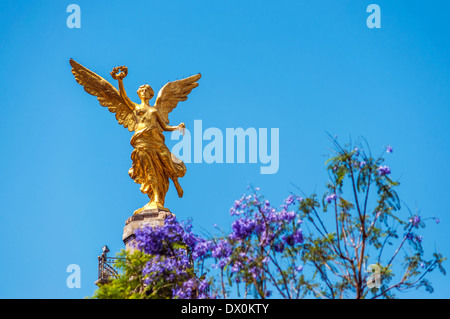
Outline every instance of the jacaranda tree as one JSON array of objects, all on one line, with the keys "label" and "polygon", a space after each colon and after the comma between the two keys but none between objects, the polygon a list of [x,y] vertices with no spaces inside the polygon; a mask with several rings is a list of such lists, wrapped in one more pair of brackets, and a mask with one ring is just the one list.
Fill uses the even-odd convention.
[{"label": "jacaranda tree", "polygon": [[431,272],[437,269],[445,275],[443,264],[445,258],[437,252],[426,258],[422,244],[421,229],[425,227],[426,218],[439,223],[438,217],[425,218],[418,213],[403,209],[396,191],[400,184],[391,177],[391,168],[385,164],[385,155],[394,152],[390,145],[379,157],[373,157],[368,148],[349,145],[342,147],[334,138],[335,152],[326,162],[329,178],[324,195],[290,195],[281,206],[275,207],[261,195],[259,188],[252,188],[250,193],[235,201],[230,213],[234,218],[230,231],[222,231],[217,235],[204,238],[193,233],[191,221],[180,222],[174,217],[166,219],[165,225],[158,227],[145,227],[136,232],[136,253],[122,252],[120,261],[117,265],[122,275],[96,290],[94,298],[248,298],[287,298],[292,299],[308,297],[323,298],[395,298],[395,292],[422,287],[432,293],[433,287],[426,277]]},{"label": "jacaranda tree", "polygon": [[[320,199],[314,194],[304,199],[299,205],[299,216],[310,226],[310,230],[306,236],[301,255],[302,262],[312,267],[313,275],[308,281],[315,296],[326,298],[395,298],[394,292],[423,287],[430,292],[434,290],[425,276],[437,268],[445,275],[445,271],[442,265],[445,258],[435,251],[430,259],[425,259],[420,231],[425,225],[425,218],[407,209],[407,214],[400,214],[401,202],[395,189],[400,185],[391,178],[391,170],[384,162],[384,155],[393,153],[391,145],[377,158],[361,147],[343,147],[334,139],[336,154],[326,162],[330,179],[326,192]],[[438,217],[428,217],[438,223]],[[403,260],[399,260],[401,252]]]}]

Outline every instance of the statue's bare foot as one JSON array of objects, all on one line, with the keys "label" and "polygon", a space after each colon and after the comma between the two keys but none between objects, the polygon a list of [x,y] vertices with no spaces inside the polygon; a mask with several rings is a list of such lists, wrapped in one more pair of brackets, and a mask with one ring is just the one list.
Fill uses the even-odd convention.
[{"label": "statue's bare foot", "polygon": [[146,210],[151,209],[155,207],[159,207],[159,206],[163,207],[163,205],[158,201],[151,201],[147,203],[147,204],[140,208],[136,210],[135,210],[133,214],[138,214]]},{"label": "statue's bare foot", "polygon": [[145,209],[145,205],[144,207],[140,208],[136,210],[135,210],[133,214],[136,215],[134,214],[139,214],[141,212]]}]

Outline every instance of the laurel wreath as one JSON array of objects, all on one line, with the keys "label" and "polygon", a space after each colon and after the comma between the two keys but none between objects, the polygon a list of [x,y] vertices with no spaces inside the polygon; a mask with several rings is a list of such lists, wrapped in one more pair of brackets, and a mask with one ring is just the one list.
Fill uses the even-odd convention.
[{"label": "laurel wreath", "polygon": [[128,68],[125,66],[117,66],[119,67],[114,67],[112,71],[110,73],[113,79],[118,80],[118,79],[122,79],[126,77],[128,73]]}]

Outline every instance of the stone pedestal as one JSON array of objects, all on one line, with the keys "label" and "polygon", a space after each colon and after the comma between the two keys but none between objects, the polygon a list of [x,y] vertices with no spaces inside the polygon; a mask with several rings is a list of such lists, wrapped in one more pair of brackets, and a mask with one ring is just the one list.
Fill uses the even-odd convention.
[{"label": "stone pedestal", "polygon": [[160,226],[164,225],[164,221],[168,216],[173,215],[167,208],[160,206],[150,206],[146,207],[138,213],[133,215],[126,220],[122,238],[125,245],[127,251],[131,252],[135,249],[131,246],[135,238],[135,231],[140,228],[147,225],[154,226]]}]

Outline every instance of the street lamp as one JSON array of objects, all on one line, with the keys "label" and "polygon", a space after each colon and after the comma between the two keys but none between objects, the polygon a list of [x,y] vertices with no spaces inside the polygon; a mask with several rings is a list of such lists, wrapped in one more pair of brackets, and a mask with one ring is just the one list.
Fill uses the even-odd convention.
[{"label": "street lamp", "polygon": [[107,245],[104,245],[102,248],[103,254],[105,254],[106,255],[109,251],[110,253],[110,251]]},{"label": "street lamp", "polygon": [[113,265],[115,261],[118,258],[111,257],[107,257],[107,253],[110,252],[110,251],[107,245],[105,245],[101,248],[102,252],[101,256],[98,256],[98,262],[99,260],[98,269],[98,279],[95,283],[96,285],[100,285],[109,282],[110,278],[111,277],[116,278],[118,274],[118,272],[114,269]]}]

